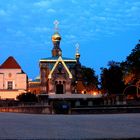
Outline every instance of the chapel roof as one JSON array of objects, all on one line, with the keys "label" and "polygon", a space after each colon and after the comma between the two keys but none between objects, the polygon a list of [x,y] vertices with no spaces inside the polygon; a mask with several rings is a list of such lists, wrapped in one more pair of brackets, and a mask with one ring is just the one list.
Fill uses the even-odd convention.
[{"label": "chapel roof", "polygon": [[[53,57],[49,57],[40,59],[40,61],[43,60],[58,60],[59,56],[51,56]],[[63,60],[66,61],[73,61],[71,60],[75,61],[77,61],[73,58],[62,57]]]}]

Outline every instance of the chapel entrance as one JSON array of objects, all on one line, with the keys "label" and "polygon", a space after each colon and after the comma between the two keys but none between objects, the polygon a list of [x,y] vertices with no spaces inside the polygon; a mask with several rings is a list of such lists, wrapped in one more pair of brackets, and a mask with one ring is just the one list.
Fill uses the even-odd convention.
[{"label": "chapel entrance", "polygon": [[56,94],[63,94],[63,84],[57,84],[56,87]]}]

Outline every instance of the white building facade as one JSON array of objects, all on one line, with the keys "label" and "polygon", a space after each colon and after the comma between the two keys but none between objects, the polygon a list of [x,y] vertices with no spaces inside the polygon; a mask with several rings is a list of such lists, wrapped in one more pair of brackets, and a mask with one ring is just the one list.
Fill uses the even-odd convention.
[{"label": "white building facade", "polygon": [[16,98],[18,95],[27,91],[27,76],[23,71],[20,66],[17,62],[13,57],[9,57],[0,67],[0,98],[3,99],[16,99]]}]

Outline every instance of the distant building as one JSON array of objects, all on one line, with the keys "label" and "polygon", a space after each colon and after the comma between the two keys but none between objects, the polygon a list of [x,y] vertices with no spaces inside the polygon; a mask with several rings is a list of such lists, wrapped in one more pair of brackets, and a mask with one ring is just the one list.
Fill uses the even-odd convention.
[{"label": "distant building", "polygon": [[30,80],[29,78],[28,85],[28,91],[35,94],[40,94],[41,92],[41,87],[40,80],[40,76],[36,77],[34,80]]},{"label": "distant building", "polygon": [[0,64],[0,98],[3,99],[16,99],[16,96],[24,92],[26,92],[27,88],[27,76],[23,71],[21,67],[17,62],[11,55],[1,66]]},{"label": "distant building", "polygon": [[55,23],[55,32],[52,36],[53,47],[52,51],[52,55],[53,56],[41,59],[40,60],[40,83],[41,89],[40,87],[41,93],[54,94],[65,94],[78,93],[82,93],[83,88],[81,70],[81,65],[79,60],[80,58],[80,56],[78,48],[79,47],[77,43],[77,50],[75,56],[75,58],[71,58],[63,57],[61,48],[60,47],[61,36],[60,35],[58,32],[58,29],[57,24],[59,23]]}]

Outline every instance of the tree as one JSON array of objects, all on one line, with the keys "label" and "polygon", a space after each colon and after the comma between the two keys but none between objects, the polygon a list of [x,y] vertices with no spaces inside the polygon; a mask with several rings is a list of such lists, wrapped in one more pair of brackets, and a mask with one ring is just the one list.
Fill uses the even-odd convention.
[{"label": "tree", "polygon": [[124,87],[123,76],[122,70],[120,66],[120,63],[112,61],[110,61],[108,65],[110,67],[108,68],[102,68],[101,71],[101,88],[103,91],[108,93],[109,94],[120,94],[122,93],[125,86]]},{"label": "tree", "polygon": [[121,65],[123,69],[124,75],[124,79],[126,84],[132,84],[137,85],[138,82],[140,82],[140,44],[138,43],[132,51],[130,55],[126,58],[126,61],[121,63]]},{"label": "tree", "polygon": [[24,93],[17,96],[17,100],[19,100],[21,102],[37,102],[37,98],[36,95],[30,92],[26,92],[28,93]]},{"label": "tree", "polygon": [[87,91],[96,90],[98,90],[98,85],[99,81],[98,83],[98,78],[95,74],[95,72],[92,68],[84,67],[83,65],[82,70],[83,83]]}]

